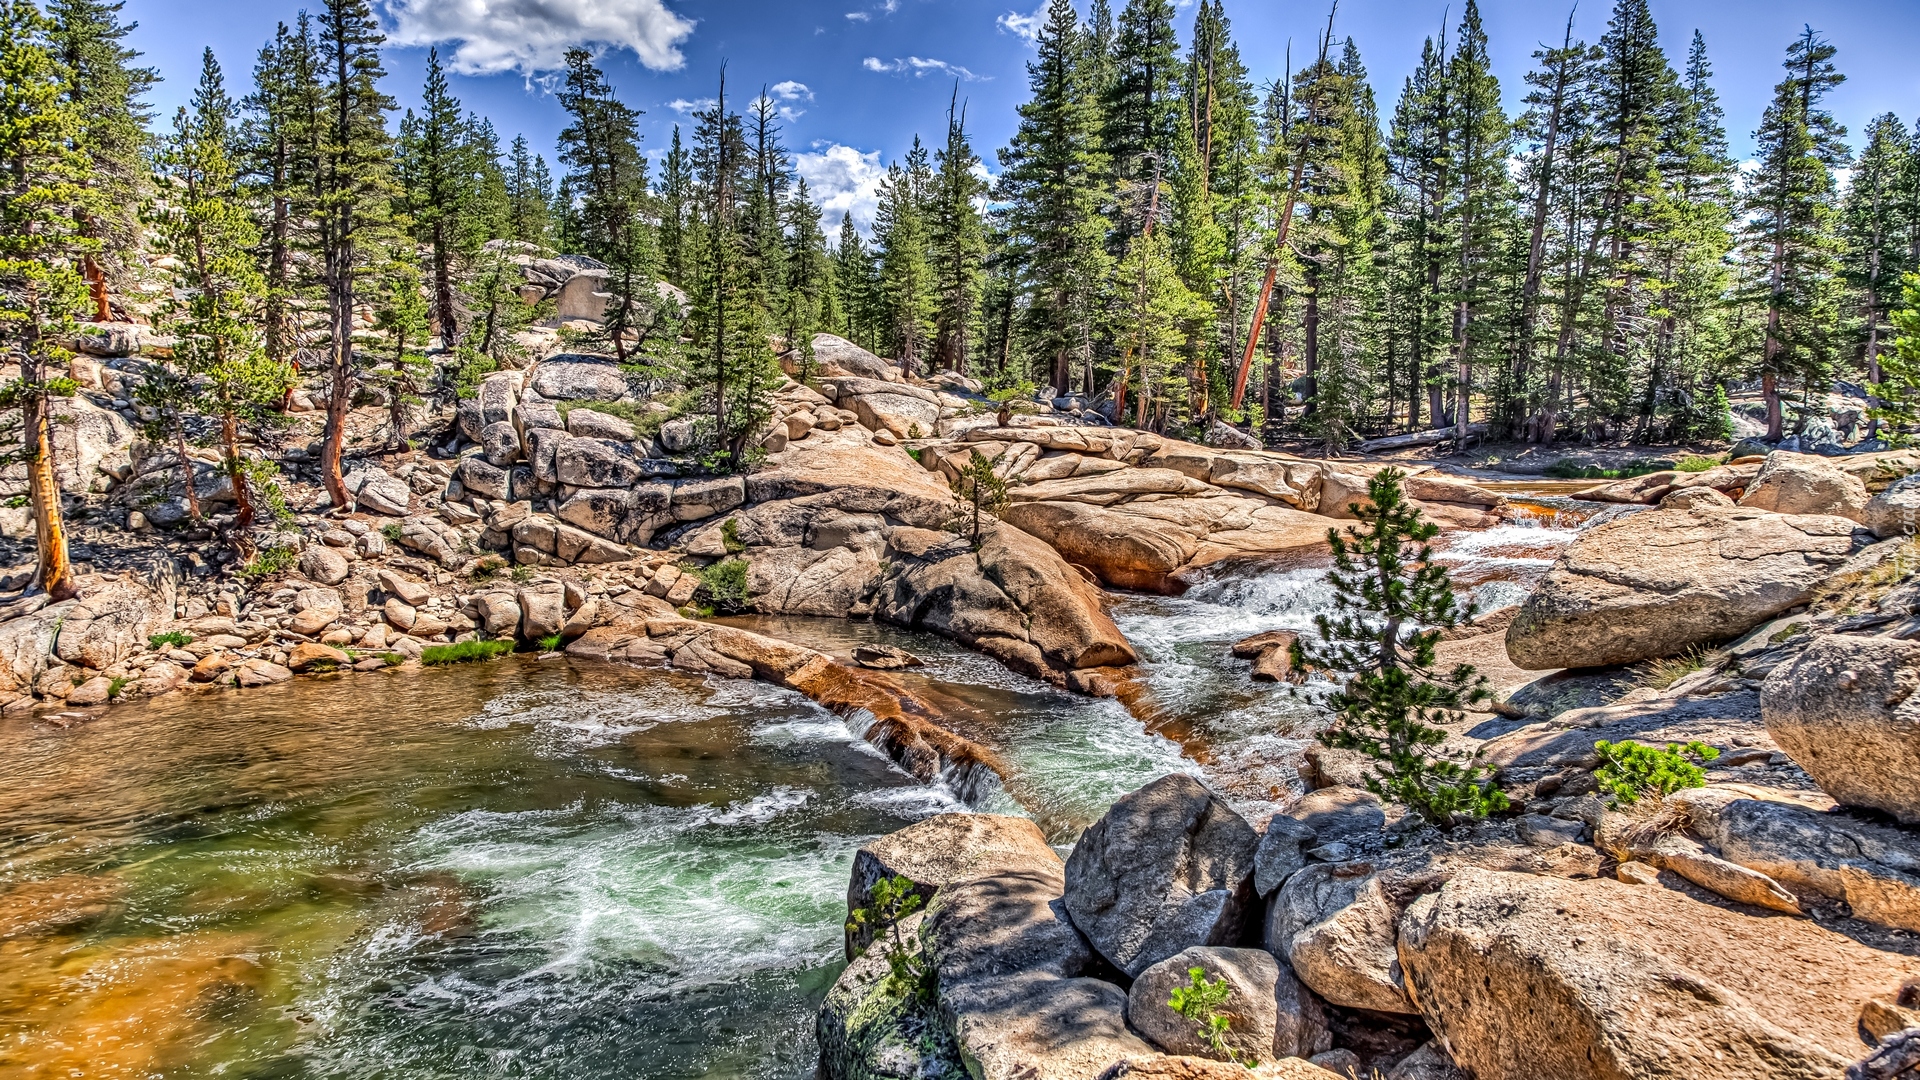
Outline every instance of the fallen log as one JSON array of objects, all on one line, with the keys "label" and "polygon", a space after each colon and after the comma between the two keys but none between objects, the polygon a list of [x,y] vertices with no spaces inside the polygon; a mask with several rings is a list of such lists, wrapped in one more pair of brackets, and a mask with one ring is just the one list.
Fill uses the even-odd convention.
[{"label": "fallen log", "polygon": [[1881,1041],[1877,1050],[1865,1059],[1849,1067],[1845,1072],[1846,1080],[1892,1080],[1896,1077],[1910,1077],[1920,1065],[1920,1027],[1896,1033]]},{"label": "fallen log", "polygon": [[[1358,452],[1367,453],[1440,443],[1454,439],[1459,429],[1451,426],[1402,435],[1385,437],[1361,442],[1355,448]],[[1467,426],[1468,437],[1483,436],[1488,432],[1486,424],[1478,423]]]}]

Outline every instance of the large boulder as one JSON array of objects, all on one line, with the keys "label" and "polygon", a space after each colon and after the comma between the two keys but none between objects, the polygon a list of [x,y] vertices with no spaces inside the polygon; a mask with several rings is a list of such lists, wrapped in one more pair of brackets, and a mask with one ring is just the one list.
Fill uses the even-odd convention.
[{"label": "large boulder", "polygon": [[1813,640],[1792,662],[1775,669],[1763,685],[1760,705],[1768,734],[1824,791],[1841,804],[1879,809],[1908,825],[1920,825],[1920,700],[1912,696],[1920,683],[1920,642],[1826,634]]},{"label": "large boulder", "polygon": [[1130,976],[1138,976],[1149,967],[1191,946],[1230,944],[1238,940],[1252,897],[1253,858],[1259,840],[1252,827],[1221,798],[1189,774],[1171,774],[1126,795],[1081,836],[1066,864],[1065,905],[1074,922],[1103,956]]},{"label": "large boulder", "polygon": [[1308,850],[1319,849],[1363,853],[1375,847],[1385,823],[1385,812],[1377,795],[1353,787],[1333,786],[1306,793],[1286,810],[1273,816],[1261,838],[1255,855],[1256,891],[1266,897],[1284,885],[1287,879],[1306,865]]},{"label": "large boulder", "polygon": [[1722,859],[1768,878],[1789,890],[1806,907],[1821,898],[1845,903],[1856,918],[1900,929],[1920,932],[1920,837],[1905,829],[1863,821],[1844,813],[1825,813],[1791,801],[1748,797],[1748,792],[1721,787],[1705,787],[1675,793],[1669,801],[1685,813],[1691,833],[1714,846]]},{"label": "large boulder", "polygon": [[906,383],[884,382],[868,378],[839,377],[821,380],[838,407],[852,411],[858,418],[861,425],[873,431],[888,431],[899,439],[929,437],[936,434],[941,408],[939,398],[935,392]]},{"label": "large boulder", "polygon": [[[866,843],[856,853],[847,895],[848,911],[871,907],[873,886],[883,879],[906,878],[925,904],[944,886],[987,875],[1014,871],[1061,872],[1062,862],[1031,819],[991,814],[947,813],[934,816]],[[848,928],[848,956],[866,945],[875,927],[870,923],[858,930]]]},{"label": "large boulder", "polygon": [[635,436],[633,425],[626,420],[587,408],[576,407],[569,410],[565,418],[566,431],[577,437],[606,439],[622,442],[631,442]]},{"label": "large boulder", "polygon": [[555,473],[560,484],[574,487],[616,488],[631,485],[640,479],[644,471],[632,447],[625,443],[604,439],[570,437],[557,443],[554,452]]},{"label": "large boulder", "polygon": [[1389,1013],[1411,1013],[1417,1011],[1408,997],[1395,947],[1395,924],[1401,910],[1399,902],[1388,893],[1388,879],[1369,862],[1312,864],[1290,876],[1270,904],[1264,942],[1270,951],[1286,960],[1296,975],[1324,999],[1337,1005]]},{"label": "large boulder", "polygon": [[1843,516],[1857,522],[1865,520],[1869,497],[1864,484],[1860,479],[1843,471],[1826,457],[1775,450],[1740,499],[1740,505],[1786,514]]},{"label": "large boulder", "polygon": [[977,1080],[1089,1080],[1118,1060],[1151,1054],[1151,1047],[1126,1027],[1126,993],[1112,983],[1082,976],[1095,962],[1084,938],[1057,908],[1063,883],[1058,871],[1027,870],[990,875],[942,888],[928,909],[921,935],[935,979],[939,1017],[958,1045],[969,1074]]},{"label": "large boulder", "polygon": [[1909,475],[1894,482],[1877,494],[1868,502],[1862,520],[1878,537],[1883,538],[1912,534],[1920,530],[1920,475]]},{"label": "large boulder", "polygon": [[541,397],[549,401],[616,401],[625,397],[628,391],[626,378],[614,358],[579,354],[560,354],[549,359],[535,367],[530,386]]},{"label": "large boulder", "polygon": [[1515,665],[1531,670],[1615,665],[1679,653],[1698,645],[1735,637],[1788,608],[1803,603],[1856,549],[1855,522],[1845,517],[1775,514],[1748,506],[1661,506],[1586,529],[1567,548],[1515,616],[1506,633],[1507,652]]},{"label": "large boulder", "polygon": [[[813,373],[820,376],[849,376],[876,381],[896,381],[899,374],[890,362],[843,338],[820,332],[813,337]],[[800,376],[802,359],[797,351],[791,350],[780,355],[780,362],[789,375]]]},{"label": "large boulder", "polygon": [[1169,1054],[1211,1057],[1217,1053],[1191,1020],[1175,1012],[1169,1004],[1173,990],[1190,985],[1191,970],[1198,967],[1209,981],[1225,980],[1232,993],[1218,1012],[1230,1021],[1225,1041],[1238,1057],[1255,1061],[1308,1057],[1331,1048],[1331,1038],[1319,1000],[1266,950],[1206,946],[1190,948],[1147,968],[1134,982],[1129,992],[1128,1020],[1132,1027]]},{"label": "large boulder", "polygon": [[403,516],[408,513],[413,493],[407,482],[394,477],[378,466],[370,466],[350,473],[343,480],[350,493],[354,495],[357,507],[363,511],[390,516]]},{"label": "large boulder", "polygon": [[339,550],[320,544],[308,544],[302,552],[299,561],[300,572],[309,579],[324,585],[337,585],[345,581],[351,570],[350,562]]},{"label": "large boulder", "polygon": [[1863,1003],[1893,993],[1920,969],[1920,960],[1874,949],[1802,919],[1752,917],[1695,901],[1678,892],[1599,879],[1579,881],[1466,869],[1438,891],[1413,901],[1400,921],[1399,958],[1421,1015],[1458,1064],[1480,1080],[1620,1080],[1679,1080],[1707,1076],[1723,1080],[1832,1080],[1867,1050],[1856,1031]]}]

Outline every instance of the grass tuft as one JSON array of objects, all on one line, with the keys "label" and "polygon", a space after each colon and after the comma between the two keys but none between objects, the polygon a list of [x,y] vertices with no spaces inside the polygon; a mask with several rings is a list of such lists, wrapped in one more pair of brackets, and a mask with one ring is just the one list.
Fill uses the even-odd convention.
[{"label": "grass tuft", "polygon": [[564,642],[561,634],[556,633],[539,639],[535,642],[541,651],[551,652],[559,650]]},{"label": "grass tuft", "polygon": [[490,660],[513,650],[513,643],[509,641],[477,639],[453,644],[431,646],[424,649],[420,658],[422,666],[441,666],[459,663]]}]

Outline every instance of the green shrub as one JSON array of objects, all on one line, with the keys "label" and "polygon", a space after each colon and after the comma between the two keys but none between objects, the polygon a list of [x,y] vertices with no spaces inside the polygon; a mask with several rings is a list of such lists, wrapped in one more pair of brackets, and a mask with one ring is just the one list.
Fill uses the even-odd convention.
[{"label": "green shrub", "polygon": [[193,635],[188,632],[180,630],[175,630],[153,635],[148,638],[149,648],[156,651],[183,647],[194,640]]},{"label": "green shrub", "polygon": [[378,655],[387,666],[398,666],[402,664],[406,661],[405,655],[398,652],[384,652]]},{"label": "green shrub", "polygon": [[512,651],[513,643],[509,641],[493,640],[473,640],[454,644],[430,646],[424,649],[420,661],[425,666],[441,666],[459,663],[489,660]]},{"label": "green shrub", "polygon": [[488,555],[477,561],[468,571],[468,576],[471,581],[478,582],[483,582],[491,580],[509,565],[505,559],[497,555]]},{"label": "green shrub", "polygon": [[1717,759],[1719,751],[1698,741],[1683,745],[1671,743],[1663,750],[1628,741],[1613,743],[1602,740],[1594,744],[1603,764],[1593,774],[1600,788],[1612,796],[1611,804],[1616,807],[1634,803],[1644,796],[1662,798],[1676,791],[1704,786],[1704,770],[1699,766]]},{"label": "green shrub", "polygon": [[530,582],[534,575],[533,567],[525,565],[516,565],[511,572],[510,577],[515,583],[522,584]]},{"label": "green shrub", "polygon": [[1232,997],[1232,988],[1227,979],[1207,980],[1204,968],[1196,966],[1188,969],[1189,985],[1172,989],[1168,1005],[1179,1015],[1194,1025],[1197,1033],[1225,1060],[1253,1067],[1256,1062],[1251,1058],[1244,1061],[1225,1040],[1231,1029],[1230,1019],[1219,1011]]},{"label": "green shrub", "polygon": [[738,522],[736,518],[730,517],[721,524],[721,536],[724,550],[729,554],[738,554],[746,551],[746,545],[738,537]]},{"label": "green shrub", "polygon": [[259,580],[286,573],[294,568],[299,560],[291,546],[278,545],[260,548],[251,560],[237,572],[248,580]]},{"label": "green shrub", "polygon": [[[897,996],[909,996],[923,1001],[930,997],[932,987],[931,970],[917,938],[902,935],[899,923],[918,910],[923,902],[911,880],[901,875],[878,880],[871,889],[872,906],[853,909],[845,926],[849,933],[859,935],[884,926],[884,935],[873,942],[883,949],[889,972],[886,978],[886,990]],[[857,951],[856,956],[864,955],[873,945]]]},{"label": "green shrub", "polygon": [[403,532],[402,526],[398,523],[388,523],[382,527],[381,533],[389,542],[398,544]]},{"label": "green shrub", "polygon": [[117,699],[125,685],[133,680],[128,676],[116,676],[110,679],[108,694],[109,700]]},{"label": "green shrub", "polygon": [[748,589],[748,562],[733,556],[700,570],[699,575],[713,610],[721,614],[736,614],[747,610],[749,600]]},{"label": "green shrub", "polygon": [[1695,473],[1704,472],[1716,467],[1722,463],[1715,457],[1699,455],[1689,455],[1680,459],[1674,466],[1675,470],[1687,473]]},{"label": "green shrub", "polygon": [[539,639],[535,642],[541,651],[550,652],[559,650],[564,642],[563,635],[556,633]]}]

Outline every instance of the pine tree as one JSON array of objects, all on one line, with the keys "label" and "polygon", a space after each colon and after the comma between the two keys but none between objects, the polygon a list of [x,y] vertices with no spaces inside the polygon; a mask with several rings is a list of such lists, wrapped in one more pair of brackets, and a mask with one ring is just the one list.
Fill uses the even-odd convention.
[{"label": "pine tree", "polygon": [[1912,268],[1906,247],[1898,188],[1905,174],[1912,168],[1913,149],[1906,128],[1898,117],[1888,112],[1872,121],[1866,131],[1867,142],[1855,162],[1841,214],[1841,227],[1845,242],[1845,275],[1858,297],[1860,365],[1871,385],[1881,382],[1880,357],[1888,339],[1888,315],[1900,298],[1900,278]]},{"label": "pine tree", "polygon": [[83,127],[78,105],[67,96],[67,76],[55,54],[52,27],[30,0],[9,0],[0,7],[0,268],[0,340],[19,365],[19,377],[0,387],[0,408],[19,411],[17,447],[0,454],[0,463],[25,462],[36,532],[37,560],[34,583],[56,601],[72,598],[78,590],[70,561],[50,431],[53,398],[74,394],[73,379],[52,373],[63,370],[72,356],[57,343],[72,332],[77,317],[88,308],[87,285],[74,267],[100,248],[100,241],[84,233],[82,223],[105,215],[101,190],[91,183],[88,157],[74,148]]},{"label": "pine tree", "polygon": [[133,66],[141,54],[125,43],[138,24],[120,21],[125,0],[50,0],[47,11],[52,23],[52,48],[64,71],[66,100],[74,107],[80,124],[72,139],[72,148],[90,159],[90,185],[101,194],[97,209],[82,222],[83,233],[100,243],[97,251],[82,255],[82,270],[89,283],[96,321],[112,320],[110,292],[132,288],[135,269],[124,256],[140,246],[139,214],[148,192],[148,155],[152,140],[146,129],[152,116],[142,98],[160,78],[153,69]]},{"label": "pine tree", "polygon": [[1038,57],[1027,65],[1032,99],[1020,107],[1020,124],[1011,144],[1001,152],[1000,198],[1010,203],[1012,241],[1029,298],[1022,327],[1028,352],[1044,363],[1050,383],[1059,393],[1069,389],[1076,362],[1090,371],[1093,341],[1090,334],[1100,289],[1108,275],[1104,243],[1108,224],[1099,209],[1104,196],[1098,182],[1107,165],[1099,143],[1099,116],[1081,57],[1081,37],[1071,0],[1050,0],[1045,25],[1037,38]]},{"label": "pine tree", "polygon": [[881,348],[878,336],[877,276],[873,257],[847,211],[843,216],[834,253],[835,283],[843,322],[838,326],[845,338],[871,351]]},{"label": "pine tree", "polygon": [[749,154],[739,115],[727,112],[724,75],[714,107],[700,112],[691,156],[699,203],[699,248],[694,257],[685,381],[705,398],[711,421],[711,443],[718,463],[737,469],[748,463],[748,440],[762,427],[768,414],[768,393],[777,384],[779,371],[768,343],[773,323],[755,279],[741,205],[743,188],[758,182],[745,159]]},{"label": "pine tree", "polygon": [[966,135],[964,109],[950,103],[946,142],[937,154],[938,169],[929,201],[928,244],[934,299],[934,362],[939,368],[964,373],[977,340],[976,327],[986,242],[980,208],[989,187],[975,172],[980,163]]},{"label": "pine tree", "polygon": [[782,261],[787,275],[783,290],[784,298],[782,329],[789,348],[796,350],[801,360],[802,381],[812,370],[813,336],[825,326],[829,326],[827,306],[832,286],[832,271],[821,225],[821,211],[811,198],[804,179],[798,179],[784,212],[786,248]]},{"label": "pine tree", "polygon": [[1902,280],[1901,300],[1889,312],[1888,318],[1893,330],[1888,350],[1881,358],[1883,379],[1870,411],[1875,423],[1889,424],[1883,436],[1894,445],[1911,445],[1913,427],[1920,422],[1920,274],[1908,273]]},{"label": "pine tree", "polygon": [[1475,369],[1481,357],[1497,358],[1503,343],[1495,336],[1501,323],[1495,305],[1508,292],[1501,287],[1499,259],[1504,248],[1513,205],[1507,165],[1513,130],[1501,107],[1499,82],[1492,74],[1487,38],[1481,25],[1476,0],[1467,0],[1459,26],[1459,41],[1446,70],[1452,120],[1449,133],[1451,183],[1450,200],[1443,205],[1443,217],[1452,247],[1452,353],[1457,375],[1454,421],[1456,444],[1465,445],[1468,436]]},{"label": "pine tree", "polygon": [[[1133,425],[1142,429],[1161,426],[1172,405],[1185,400],[1187,389],[1182,367],[1185,353],[1186,330],[1203,304],[1189,291],[1175,268],[1164,231],[1135,237],[1116,266],[1111,291],[1117,302],[1113,305],[1108,333],[1121,345],[1122,366],[1116,378],[1116,401],[1125,402],[1125,392],[1132,391]],[[1116,413],[1116,423],[1127,419]]]},{"label": "pine tree", "polygon": [[258,259],[265,283],[262,316],[266,353],[275,361],[293,362],[299,342],[292,313],[294,300],[303,283],[296,267],[295,252],[305,239],[304,226],[317,211],[315,196],[319,166],[318,153],[321,119],[321,83],[316,42],[304,11],[293,30],[279,23],[273,40],[260,51],[254,71],[255,90],[243,102],[247,115],[238,159],[252,200],[259,205],[264,220]]},{"label": "pine tree", "polygon": [[456,298],[456,277],[483,240],[480,212],[482,174],[491,157],[476,139],[473,127],[463,116],[460,100],[452,96],[435,48],[429,48],[422,109],[417,116],[409,109],[401,124],[396,156],[401,202],[411,223],[415,239],[427,246],[430,263],[430,319],[446,349],[457,348],[461,334]]},{"label": "pine tree", "polygon": [[660,223],[660,246],[663,278],[683,288],[687,282],[686,240],[692,208],[690,160],[682,145],[679,125],[673,129],[669,151],[663,163],[660,181],[656,194]]},{"label": "pine tree", "polygon": [[1450,828],[1460,817],[1479,817],[1508,806],[1506,795],[1491,787],[1483,767],[1439,750],[1448,733],[1440,726],[1462,721],[1461,707],[1487,699],[1486,680],[1466,664],[1440,669],[1435,651],[1443,630],[1471,618],[1473,609],[1458,604],[1446,567],[1433,559],[1430,542],[1439,530],[1404,498],[1399,470],[1383,469],[1369,482],[1368,503],[1351,507],[1359,522],[1345,531],[1327,530],[1335,565],[1328,578],[1335,592],[1334,613],[1315,616],[1319,641],[1300,636],[1291,647],[1292,667],[1302,675],[1319,671],[1342,681],[1329,701],[1336,720],[1319,738],[1332,748],[1357,750],[1379,763],[1366,783],[1372,792],[1409,806],[1432,824]]},{"label": "pine tree", "polygon": [[1779,381],[1784,376],[1812,389],[1825,382],[1837,344],[1828,331],[1838,319],[1835,185],[1831,170],[1846,163],[1845,131],[1820,104],[1826,94],[1845,79],[1832,64],[1835,48],[1809,28],[1787,49],[1787,77],[1778,84],[1755,136],[1759,167],[1747,189],[1747,237],[1756,267],[1764,267],[1765,330],[1760,371],[1768,413],[1768,439],[1777,440],[1785,433]]},{"label": "pine tree", "polygon": [[923,362],[928,358],[933,327],[934,300],[932,274],[927,261],[926,232],[911,173],[895,163],[879,185],[874,237],[879,251],[879,291],[886,318],[886,340],[902,371],[908,377],[920,375]]},{"label": "pine tree", "polygon": [[[157,231],[177,267],[173,292],[179,299],[165,324],[176,339],[173,362],[178,380],[160,379],[150,393],[163,398],[170,389],[192,386],[194,410],[212,418],[219,427],[224,466],[237,509],[233,542],[243,555],[252,552],[250,530],[257,513],[256,485],[265,482],[241,451],[240,430],[269,420],[294,382],[290,365],[266,356],[256,325],[267,286],[252,256],[260,234],[244,203],[233,156],[235,108],[224,88],[222,72],[208,48],[191,107],[178,110],[172,135],[158,159],[170,209],[156,221]],[[191,510],[195,511],[192,474],[178,417],[173,430]]]},{"label": "pine tree", "polygon": [[405,450],[410,435],[409,414],[412,406],[418,404],[421,382],[432,367],[422,351],[430,334],[433,306],[416,265],[405,257],[392,259],[378,277],[373,329],[386,339],[380,362],[367,373],[366,380],[379,386],[387,395],[389,412],[389,446]]},{"label": "pine tree", "polygon": [[550,226],[550,207],[553,197],[552,185],[543,157],[532,154],[524,136],[516,136],[510,147],[506,178],[508,237],[541,250],[548,246]]},{"label": "pine tree", "polygon": [[355,372],[352,339],[356,307],[356,288],[376,251],[375,237],[388,211],[390,147],[384,116],[394,105],[377,85],[384,74],[378,51],[384,38],[367,0],[328,0],[320,20],[321,116],[315,177],[316,212],[328,310],[329,345],[327,431],[321,458],[322,478],[335,506],[343,509],[352,502],[341,475],[341,458]]},{"label": "pine tree", "polygon": [[1178,79],[1180,71],[1174,27],[1174,5],[1168,0],[1129,0],[1120,13],[1114,44],[1113,77],[1102,98],[1102,143],[1122,187],[1116,194],[1122,203],[1115,222],[1120,236],[1139,234],[1150,194],[1140,182],[1170,164],[1179,138],[1183,111]]}]

